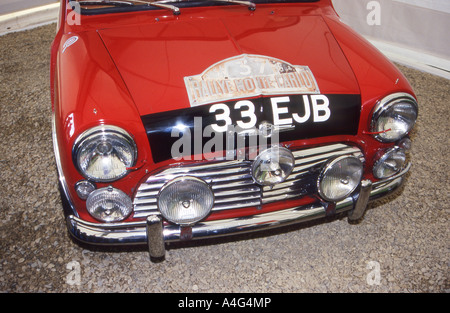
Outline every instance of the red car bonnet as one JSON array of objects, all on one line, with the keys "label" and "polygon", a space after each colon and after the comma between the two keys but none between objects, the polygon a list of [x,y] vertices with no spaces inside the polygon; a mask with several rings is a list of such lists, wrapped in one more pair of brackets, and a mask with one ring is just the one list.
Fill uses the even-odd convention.
[{"label": "red car bonnet", "polygon": [[125,82],[140,114],[143,115],[190,107],[189,101],[184,79],[186,77],[200,74],[213,65],[226,59],[243,54],[261,55],[281,60],[295,66],[308,66],[312,73],[322,94],[360,94],[357,81],[349,64],[323,18],[319,15],[298,15],[298,12],[261,10],[254,14],[242,10],[241,14],[225,15],[221,17],[157,20],[142,25],[103,29],[98,32]]}]

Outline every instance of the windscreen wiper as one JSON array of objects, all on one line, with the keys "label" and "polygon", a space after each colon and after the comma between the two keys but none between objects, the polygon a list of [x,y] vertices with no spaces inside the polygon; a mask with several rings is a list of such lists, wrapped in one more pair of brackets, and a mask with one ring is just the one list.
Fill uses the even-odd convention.
[{"label": "windscreen wiper", "polygon": [[150,1],[137,0],[133,0],[134,2],[146,4],[150,6],[153,6],[166,9],[173,10],[171,11],[175,14],[173,15],[179,15],[180,13],[180,9],[177,7],[173,5],[163,3],[163,1],[149,2]]},{"label": "windscreen wiper", "polygon": [[[248,10],[254,11],[256,8],[256,4],[250,1],[240,0],[201,0],[199,1],[210,2],[219,2],[235,4],[239,4],[245,6],[246,6],[250,9]],[[190,2],[195,2],[195,0],[190,1],[182,0],[162,0],[155,2],[160,4],[165,3],[171,3]]]},{"label": "windscreen wiper", "polygon": [[246,6],[250,9],[248,10],[254,11],[256,8],[256,4],[250,1],[236,0],[206,0],[209,1],[222,2],[226,3],[239,4],[245,6]]},{"label": "windscreen wiper", "polygon": [[[102,5],[109,6],[107,5],[118,6],[134,6],[136,2],[137,3],[146,4],[149,6],[152,6],[160,8],[167,9],[172,11],[174,15],[179,15],[181,10],[177,7],[173,5],[155,2],[152,2],[141,0],[124,1],[106,0],[83,0],[76,2],[80,5]],[[76,1],[72,1],[70,2],[74,2]]]}]

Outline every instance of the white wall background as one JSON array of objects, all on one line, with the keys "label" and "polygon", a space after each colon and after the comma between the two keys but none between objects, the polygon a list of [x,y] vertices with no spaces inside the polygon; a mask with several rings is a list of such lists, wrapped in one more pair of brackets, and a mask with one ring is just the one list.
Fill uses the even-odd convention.
[{"label": "white wall background", "polygon": [[[450,0],[332,0],[336,10],[343,21],[368,39],[380,50],[393,61],[420,69],[450,79]],[[55,22],[58,14],[58,0],[0,0],[0,35]],[[25,10],[21,8],[25,5],[31,9]],[[36,7],[36,6],[49,3],[48,5]]]},{"label": "white wall background", "polygon": [[59,0],[0,0],[0,13],[1,15],[15,12],[40,6],[49,4],[57,2],[59,2]]},{"label": "white wall background", "polygon": [[385,54],[394,61],[436,74],[450,79],[450,0],[332,0],[336,10],[343,21],[368,39]]}]

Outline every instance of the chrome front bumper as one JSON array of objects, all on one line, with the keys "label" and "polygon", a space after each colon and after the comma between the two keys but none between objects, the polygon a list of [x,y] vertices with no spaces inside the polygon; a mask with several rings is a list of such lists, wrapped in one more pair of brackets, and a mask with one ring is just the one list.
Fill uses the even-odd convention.
[{"label": "chrome front bumper", "polygon": [[[286,209],[268,213],[264,213],[246,217],[200,222],[189,228],[172,225],[163,225],[161,217],[157,215],[149,215],[146,220],[137,222],[119,223],[90,223],[72,215],[67,216],[67,224],[69,232],[77,239],[90,244],[115,245],[148,244],[150,256],[156,258],[162,258],[165,253],[165,243],[186,240],[201,239],[239,234],[268,229],[299,223],[327,216],[327,204],[315,203],[310,205]],[[391,178],[373,183],[369,180],[364,180],[358,192],[351,197],[336,203],[335,213],[349,211],[348,215],[350,220],[356,220],[362,217],[368,202],[389,194],[402,185],[405,175],[410,169],[409,163],[403,171]]]}]

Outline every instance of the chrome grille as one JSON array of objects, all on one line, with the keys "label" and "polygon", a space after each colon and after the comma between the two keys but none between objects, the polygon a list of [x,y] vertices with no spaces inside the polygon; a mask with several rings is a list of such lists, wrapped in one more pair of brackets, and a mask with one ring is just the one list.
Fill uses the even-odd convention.
[{"label": "chrome grille", "polygon": [[157,206],[157,196],[161,187],[174,178],[187,175],[200,178],[210,184],[215,196],[213,211],[252,207],[283,200],[293,199],[316,192],[316,180],[322,166],[328,159],[343,155],[352,155],[364,160],[361,150],[355,147],[343,144],[330,145],[293,151],[295,159],[295,166],[293,171],[285,182],[272,186],[260,186],[255,183],[251,175],[252,161],[218,161],[176,166],[165,169],[151,176],[143,183],[139,187],[134,200],[134,218],[146,217],[151,214],[159,214]]}]

